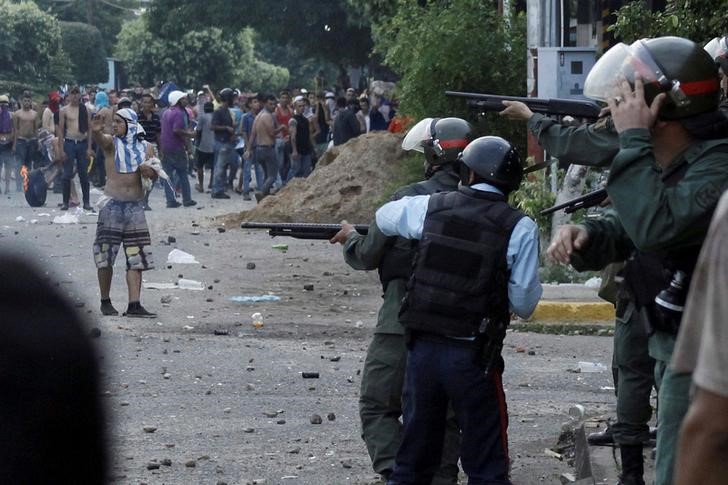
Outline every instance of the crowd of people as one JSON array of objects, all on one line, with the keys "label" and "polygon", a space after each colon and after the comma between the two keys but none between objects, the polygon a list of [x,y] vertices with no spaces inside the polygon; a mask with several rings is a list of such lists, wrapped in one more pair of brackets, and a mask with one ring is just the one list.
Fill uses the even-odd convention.
[{"label": "crowd of people", "polygon": [[[214,93],[208,84],[197,92],[178,90],[174,84],[167,83],[148,89],[139,87],[117,91],[73,86],[64,91],[53,91],[39,104],[28,90],[12,98],[10,94],[0,95],[0,166],[7,194],[14,179],[15,191],[23,191],[22,167],[42,167],[52,162],[62,164],[62,171],[55,184],[55,191],[62,194],[61,210],[76,205],[92,211],[89,200],[90,184],[102,188],[106,181],[104,153],[92,138],[89,126],[92,119],[101,117],[106,135],[113,135],[112,119],[117,110],[128,108],[136,113],[142,128],[138,136],[153,146],[165,170],[171,177],[172,184],[162,183],[168,208],[194,206],[193,189],[202,194],[209,190],[212,198],[230,198],[229,190],[241,195],[244,200],[251,200],[251,193],[259,200],[276,192],[294,178],[309,176],[318,158],[332,145],[339,145],[366,132],[401,129],[402,122],[394,122],[397,102],[386,99],[381,92],[358,92],[353,88],[315,92],[305,89],[283,90],[276,94],[242,92],[238,89],[224,88]],[[46,149],[41,142],[50,134],[56,138]],[[75,175],[80,183],[81,202],[76,195]],[[147,195],[145,209],[151,210]]]}]

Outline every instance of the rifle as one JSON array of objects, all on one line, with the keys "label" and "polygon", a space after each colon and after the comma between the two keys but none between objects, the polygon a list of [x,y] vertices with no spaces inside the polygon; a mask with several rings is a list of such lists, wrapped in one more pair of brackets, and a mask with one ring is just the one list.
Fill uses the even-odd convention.
[{"label": "rifle", "polygon": [[[330,240],[341,228],[341,224],[298,223],[277,223],[255,222],[243,222],[240,228],[247,229],[268,229],[268,232],[271,237],[280,236],[284,236],[302,239],[307,239]],[[367,235],[369,226],[360,224],[354,226],[357,232],[363,235]]]},{"label": "rifle", "polygon": [[577,210],[592,207],[600,204],[607,196],[606,189],[602,188],[588,193],[576,198],[570,200],[566,202],[541,211],[540,212],[541,215],[548,215],[559,210],[564,209],[564,213],[571,214]]},{"label": "rifle", "polygon": [[564,116],[568,115],[577,118],[584,118],[595,120],[599,117],[601,109],[595,102],[587,100],[553,98],[549,99],[541,98],[522,97],[451,91],[445,91],[445,96],[464,98],[468,100],[467,104],[472,109],[484,111],[502,111],[506,108],[501,101],[519,101],[527,105],[531,111],[549,115]]}]

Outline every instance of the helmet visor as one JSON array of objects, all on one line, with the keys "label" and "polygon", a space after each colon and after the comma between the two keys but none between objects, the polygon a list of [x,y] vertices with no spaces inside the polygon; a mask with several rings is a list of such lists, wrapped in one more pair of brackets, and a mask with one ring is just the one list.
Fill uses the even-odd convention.
[{"label": "helmet visor", "polygon": [[588,74],[584,87],[584,95],[597,100],[606,101],[612,94],[623,77],[633,86],[635,77],[638,73],[645,84],[655,84],[660,90],[669,90],[671,86],[669,81],[642,42],[638,40],[629,46],[623,43],[616,44],[602,56]]},{"label": "helmet visor", "polygon": [[413,126],[406,135],[402,143],[402,149],[408,151],[413,150],[424,153],[424,149],[423,142],[432,139],[432,134],[431,129],[433,122],[437,119],[433,118],[425,118]]}]

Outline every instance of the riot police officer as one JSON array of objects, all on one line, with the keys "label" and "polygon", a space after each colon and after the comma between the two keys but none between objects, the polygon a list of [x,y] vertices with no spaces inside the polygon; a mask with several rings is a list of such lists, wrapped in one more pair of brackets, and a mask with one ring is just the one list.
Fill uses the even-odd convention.
[{"label": "riot police officer", "polygon": [[[607,191],[617,213],[588,232],[584,228],[572,227],[562,234],[552,252],[557,259],[567,262],[575,253],[586,257],[597,254],[619,260],[629,251],[625,241],[633,245],[624,279],[635,299],[637,309],[650,327],[649,353],[656,360],[655,379],[659,392],[658,423],[655,481],[657,485],[672,484],[675,449],[679,428],[688,406],[691,375],[674,371],[668,367],[681,317],[660,303],[660,296],[678,276],[685,291],[718,198],[728,182],[728,122],[718,109],[720,94],[717,68],[712,58],[699,45],[676,36],[636,41],[632,45],[618,44],[601,57],[590,73],[585,84],[585,95],[607,101],[619,136],[620,148],[611,165]],[[669,307],[679,308],[679,300],[675,300]]]},{"label": "riot police officer", "polygon": [[534,221],[507,204],[507,195],[519,187],[522,177],[522,163],[515,149],[505,139],[489,136],[476,139],[461,153],[461,185],[458,191],[404,198],[384,205],[376,212],[376,225],[385,234],[420,240],[417,255],[399,316],[409,336],[404,391],[404,427],[402,443],[397,453],[395,469],[388,483],[392,485],[428,483],[439,464],[448,400],[453,407],[462,431],[461,464],[471,484],[510,484],[507,436],[507,413],[501,379],[503,364],[500,351],[511,311],[525,318],[533,312],[542,292],[538,274],[538,230]]},{"label": "riot police officer", "polygon": [[[387,479],[394,468],[395,456],[401,441],[401,424],[399,419],[402,414],[401,402],[406,356],[403,326],[399,323],[398,315],[406,284],[410,276],[415,247],[412,241],[399,237],[386,237],[373,223],[367,236],[361,236],[350,224],[342,224],[342,230],[330,241],[342,243],[345,261],[353,268],[359,270],[378,270],[382,285],[383,300],[373,338],[368,348],[362,375],[359,407],[363,438],[366,444],[374,470]],[[410,129],[402,144],[404,150],[413,150],[425,154],[425,180],[402,187],[391,197],[393,201],[403,197],[457,190],[459,179],[457,156],[473,138],[473,130],[469,123],[459,118],[425,118]],[[446,430],[440,467],[431,481],[434,485],[457,483],[460,438],[457,424],[451,415]]]}]

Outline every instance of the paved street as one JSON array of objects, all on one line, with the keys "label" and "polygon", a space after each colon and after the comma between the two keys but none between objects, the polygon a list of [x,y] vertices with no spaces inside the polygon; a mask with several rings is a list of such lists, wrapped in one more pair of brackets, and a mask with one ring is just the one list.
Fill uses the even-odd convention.
[{"label": "paved street", "polygon": [[[141,302],[160,317],[147,321],[99,315],[96,275],[91,252],[96,215],[82,215],[80,224],[52,224],[60,194],[49,194],[47,208],[31,209],[20,194],[0,195],[0,248],[14,248],[37,262],[100,330],[104,397],[113,433],[113,478],[118,483],[166,483],[367,484],[375,480],[359,431],[357,401],[363,358],[375,321],[381,293],[376,274],[351,271],[343,262],[339,249],[326,242],[271,238],[264,233],[224,227],[213,217],[253,206],[234,194],[232,200],[212,201],[207,194],[194,194],[198,208],[165,209],[161,191],[155,190],[148,215],[156,269],[144,274],[145,283],[176,283],[180,277],[203,283],[205,290],[143,289]],[[509,434],[515,484],[559,483],[559,474],[572,470],[568,463],[544,456],[543,449],[555,445],[571,404],[582,403],[590,416],[613,410],[610,372],[583,374],[566,372],[582,360],[610,365],[612,338],[510,333],[506,341],[504,378],[510,414]],[[111,300],[121,312],[127,303],[122,260],[117,262]],[[174,247],[193,255],[200,264],[166,264],[168,254]],[[280,297],[280,302],[240,303],[228,300],[234,296],[257,296],[270,294]],[[251,313],[261,312],[265,320],[261,329],[252,326]],[[318,379],[304,379],[301,372],[318,372]],[[271,247],[275,244],[288,244],[286,253]],[[310,423],[314,413],[322,417],[321,425]],[[157,428],[153,433],[143,431],[145,426]]]}]

